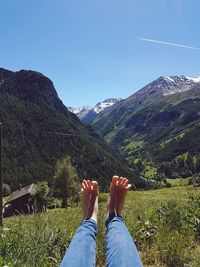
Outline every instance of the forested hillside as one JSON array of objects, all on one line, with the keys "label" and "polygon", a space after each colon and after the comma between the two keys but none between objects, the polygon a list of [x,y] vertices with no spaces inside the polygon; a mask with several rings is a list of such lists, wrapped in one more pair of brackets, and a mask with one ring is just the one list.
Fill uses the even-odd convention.
[{"label": "forested hillside", "polygon": [[85,178],[97,179],[104,189],[111,175],[116,174],[128,175],[132,179],[134,179],[133,174],[124,165],[123,161],[93,130],[90,126],[84,126],[74,114],[70,113],[59,98],[54,87],[52,82],[46,77],[39,73],[31,71],[27,71],[11,72],[0,68],[0,121],[3,125],[3,152],[4,182],[9,184],[13,190],[18,188],[20,184],[25,185],[40,180],[46,180],[51,184],[56,162],[67,155],[71,156],[74,166],[77,168],[80,179]]},{"label": "forested hillside", "polygon": [[168,178],[189,177],[200,173],[200,82],[195,83],[192,79],[182,76],[174,78],[174,83],[171,82],[172,78],[165,78],[161,77],[128,98],[113,106],[108,110],[100,115],[93,123],[96,128],[99,132],[110,144],[121,152],[129,161],[131,167],[140,172],[143,176],[154,178],[162,173]]}]

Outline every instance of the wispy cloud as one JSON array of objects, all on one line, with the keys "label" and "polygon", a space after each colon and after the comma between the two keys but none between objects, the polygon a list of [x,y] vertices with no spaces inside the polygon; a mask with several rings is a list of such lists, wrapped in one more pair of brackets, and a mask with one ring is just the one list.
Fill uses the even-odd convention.
[{"label": "wispy cloud", "polygon": [[195,47],[186,45],[179,44],[168,42],[162,41],[151,39],[144,38],[138,37],[137,39],[142,41],[151,42],[159,44],[167,45],[172,46],[184,48],[198,50],[200,50],[200,49],[199,47]]}]

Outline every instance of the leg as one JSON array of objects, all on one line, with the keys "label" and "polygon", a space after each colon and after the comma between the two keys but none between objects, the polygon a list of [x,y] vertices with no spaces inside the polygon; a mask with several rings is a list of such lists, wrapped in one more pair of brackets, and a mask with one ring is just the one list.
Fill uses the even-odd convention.
[{"label": "leg", "polygon": [[129,232],[126,227],[124,222],[120,214],[123,208],[126,195],[131,186],[128,183],[128,179],[122,177],[114,176],[111,183],[110,190],[110,197],[108,205],[108,217],[106,223],[107,228],[106,237],[106,267],[141,267],[143,266],[137,250],[133,240]]},{"label": "leg", "polygon": [[83,216],[83,221],[77,230],[69,246],[61,263],[60,267],[94,267],[95,265],[96,242],[97,226],[98,201],[98,187],[97,182],[93,181],[89,181],[84,180],[82,184],[82,194]]}]

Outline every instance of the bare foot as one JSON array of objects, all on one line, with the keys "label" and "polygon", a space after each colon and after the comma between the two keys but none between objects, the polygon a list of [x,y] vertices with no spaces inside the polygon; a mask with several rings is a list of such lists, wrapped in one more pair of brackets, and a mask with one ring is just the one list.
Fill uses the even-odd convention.
[{"label": "bare foot", "polygon": [[124,206],[126,195],[131,186],[128,179],[124,177],[113,176],[112,181],[110,187],[110,195],[108,205],[108,214],[113,213],[113,212],[119,215],[120,215]]},{"label": "bare foot", "polygon": [[91,182],[92,186],[91,198],[90,200],[89,211],[88,216],[89,214],[89,218],[93,219],[96,223],[97,222],[98,208],[98,196],[99,192],[98,187],[98,183],[95,181],[93,181]]},{"label": "bare foot", "polygon": [[84,180],[83,179],[81,191],[82,191],[82,199],[83,215],[83,219],[92,219],[96,221],[97,223],[98,205],[98,192],[99,194],[98,188],[98,184],[96,181]]},{"label": "bare foot", "polygon": [[91,190],[91,181],[89,180],[83,180],[82,185],[81,191],[82,193],[82,206],[83,214],[83,218],[84,220],[87,216],[89,207],[90,200]]},{"label": "bare foot", "polygon": [[122,210],[124,206],[125,200],[127,193],[130,189],[131,188],[131,184],[129,184],[129,180],[128,179],[124,177],[120,177],[117,185],[118,191],[117,189],[116,204],[116,210],[117,214],[121,214]]},{"label": "bare foot", "polygon": [[112,179],[110,186],[110,195],[108,201],[108,212],[109,214],[112,213],[116,212],[116,198],[117,190],[117,186],[119,179],[119,177],[117,176],[113,176]]}]

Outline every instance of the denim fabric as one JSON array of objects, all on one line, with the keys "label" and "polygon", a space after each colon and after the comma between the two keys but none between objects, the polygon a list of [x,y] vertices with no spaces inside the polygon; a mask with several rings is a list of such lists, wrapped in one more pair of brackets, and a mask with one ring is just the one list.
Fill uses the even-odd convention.
[{"label": "denim fabric", "polygon": [[[113,213],[109,215],[109,217],[106,222],[107,231],[106,234],[106,267],[141,267],[143,266],[137,250],[132,238],[126,227],[122,217]],[[84,220],[79,227],[76,232],[69,246],[61,263],[60,267],[94,267],[96,259],[96,242],[97,226],[96,222],[90,219],[91,220]]]},{"label": "denim fabric", "polygon": [[95,266],[96,258],[96,243],[97,225],[95,221],[90,219],[91,220],[84,220],[78,228],[69,246],[61,263],[60,267],[93,267]]},{"label": "denim fabric", "polygon": [[121,216],[115,215],[114,213],[109,215],[109,217],[106,222],[107,229],[106,236],[106,266],[109,267],[142,267],[143,265],[139,256],[137,249],[131,236],[125,225],[125,224]]}]

